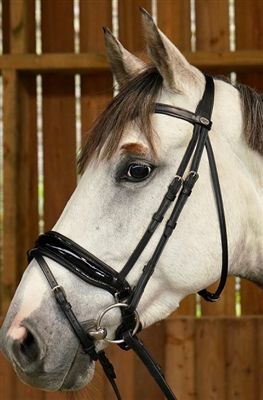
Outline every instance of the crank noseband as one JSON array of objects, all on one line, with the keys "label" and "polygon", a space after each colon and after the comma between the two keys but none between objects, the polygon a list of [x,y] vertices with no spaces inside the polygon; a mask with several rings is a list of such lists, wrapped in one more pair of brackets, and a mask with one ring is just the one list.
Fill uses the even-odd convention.
[{"label": "crank noseband", "polygon": [[[58,263],[76,275],[84,281],[94,286],[99,287],[109,292],[114,296],[118,295],[118,299],[121,300],[125,299],[131,294],[131,289],[128,283],[125,279],[120,278],[117,272],[109,266],[100,260],[83,248],[68,238],[54,231],[49,231],[42,235],[40,235],[35,243],[35,246],[42,255],[50,258]],[[32,252],[29,250],[29,256],[32,256]]]}]

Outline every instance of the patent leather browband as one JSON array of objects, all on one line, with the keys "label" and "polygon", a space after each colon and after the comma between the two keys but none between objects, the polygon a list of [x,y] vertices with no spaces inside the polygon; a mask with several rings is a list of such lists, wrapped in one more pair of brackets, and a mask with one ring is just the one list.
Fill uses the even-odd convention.
[{"label": "patent leather browband", "polygon": [[[75,321],[75,317],[70,305],[66,300],[65,293],[58,284],[43,257],[45,256],[57,262],[75,274],[87,283],[104,289],[113,295],[116,303],[113,307],[119,307],[122,318],[122,324],[117,328],[115,342],[125,349],[132,348],[145,365],[150,373],[157,383],[168,400],[176,400],[175,396],[165,380],[160,367],[154,360],[136,334],[139,325],[137,307],[162,253],[177,224],[178,219],[191,193],[198,178],[198,170],[204,148],[207,153],[218,216],[222,250],[222,265],[220,283],[215,293],[211,293],[204,289],[198,293],[208,301],[217,301],[226,283],[228,271],[228,256],[227,235],[223,204],[215,160],[208,133],[212,125],[211,119],[214,97],[214,85],[213,78],[205,75],[206,84],[204,93],[195,113],[176,107],[160,103],[156,104],[155,113],[157,113],[184,120],[194,125],[193,134],[183,157],[158,209],[154,214],[144,234],[120,272],[116,271],[74,242],[57,232],[50,231],[39,237],[36,242],[35,248],[29,251],[29,261],[34,257],[40,266],[54,293],[60,307],[67,317],[84,348],[93,360],[99,359],[108,378],[113,386],[118,400],[122,399],[114,380],[115,376],[113,368],[103,351],[96,354],[94,340],[107,340],[100,325],[101,318],[112,306],[106,308],[98,319],[97,326],[92,332],[85,333],[81,324]],[[126,278],[158,227],[162,222],[167,211],[174,202],[173,208],[165,224],[157,245],[149,261],[143,268],[135,287],[131,288]],[[83,339],[83,335],[87,336],[88,340]]]}]

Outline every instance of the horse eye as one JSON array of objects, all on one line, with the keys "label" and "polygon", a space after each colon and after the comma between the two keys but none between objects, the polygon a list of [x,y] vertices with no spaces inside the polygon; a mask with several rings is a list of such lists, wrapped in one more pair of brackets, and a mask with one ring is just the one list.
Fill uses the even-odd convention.
[{"label": "horse eye", "polygon": [[130,165],[126,174],[126,177],[131,180],[136,181],[141,181],[147,178],[151,173],[152,172],[152,168],[148,165],[136,164],[135,163]]}]

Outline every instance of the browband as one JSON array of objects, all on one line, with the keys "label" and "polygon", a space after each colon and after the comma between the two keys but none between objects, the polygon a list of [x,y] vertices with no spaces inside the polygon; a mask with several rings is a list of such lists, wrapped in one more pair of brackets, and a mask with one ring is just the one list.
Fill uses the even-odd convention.
[{"label": "browband", "polygon": [[198,115],[194,113],[184,109],[177,107],[161,103],[156,103],[155,112],[156,113],[165,115],[181,119],[193,124],[193,125],[198,124],[205,127],[210,130],[212,125],[212,124],[211,120],[202,115]]}]

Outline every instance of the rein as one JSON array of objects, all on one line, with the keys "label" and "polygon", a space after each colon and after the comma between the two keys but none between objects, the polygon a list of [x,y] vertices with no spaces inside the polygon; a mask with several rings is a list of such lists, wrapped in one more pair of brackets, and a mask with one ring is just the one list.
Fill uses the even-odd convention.
[{"label": "rein", "polygon": [[[95,341],[103,340],[110,343],[115,343],[125,350],[132,349],[142,361],[168,400],[177,400],[164,377],[161,369],[144,346],[143,342],[138,338],[137,333],[141,328],[138,312],[136,310],[148,282],[164,249],[176,226],[179,217],[191,193],[198,178],[198,170],[203,151],[205,147],[208,157],[219,222],[222,251],[222,266],[220,283],[215,293],[211,293],[204,289],[198,293],[206,300],[213,302],[218,300],[226,282],[228,270],[228,258],[227,235],[223,204],[215,160],[208,133],[212,126],[211,117],[214,99],[214,82],[212,77],[205,75],[206,83],[204,94],[194,114],[187,110],[157,102],[154,113],[162,114],[176,118],[182,119],[194,125],[193,134],[177,171],[157,211],[153,214],[152,219],[147,229],[123,268],[119,273],[74,242],[59,233],[52,231],[47,232],[38,238],[33,249],[28,252],[29,261],[35,258],[43,272],[54,294],[56,301],[67,318],[82,345],[84,350],[94,361],[99,360],[116,394],[118,400],[122,400],[114,379],[116,378],[113,367],[103,351],[97,352],[95,345]],[[63,289],[57,282],[43,256],[54,260],[86,282],[94,286],[105,289],[114,296],[115,303],[101,312],[95,324],[86,332],[74,313]],[[131,288],[126,278],[164,217],[168,209],[178,196],[177,200],[165,225],[158,243],[149,261],[144,267],[135,287]],[[119,308],[121,312],[122,322],[116,331],[115,339],[107,338],[107,331],[102,325],[103,316],[113,308]],[[185,173],[189,166],[189,173]]]}]

